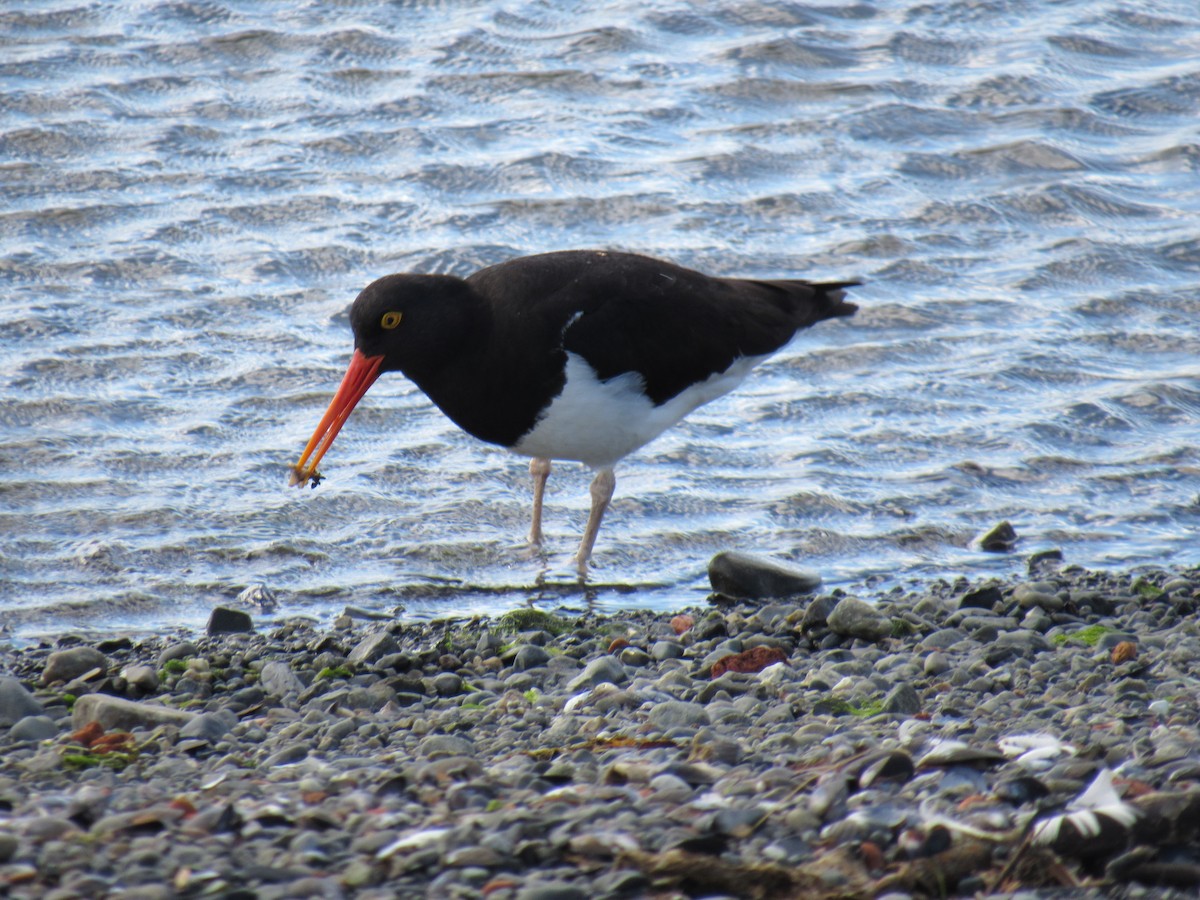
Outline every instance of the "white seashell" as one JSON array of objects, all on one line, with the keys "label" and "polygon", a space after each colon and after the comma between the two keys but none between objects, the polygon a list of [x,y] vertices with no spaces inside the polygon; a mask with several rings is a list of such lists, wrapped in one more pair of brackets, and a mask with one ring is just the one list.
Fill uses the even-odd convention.
[{"label": "white seashell", "polygon": [[378,851],[376,855],[376,859],[383,860],[389,859],[397,853],[407,851],[421,850],[435,845],[446,835],[451,832],[451,828],[431,828],[418,831],[400,838]]},{"label": "white seashell", "polygon": [[1020,757],[1028,753],[1036,751],[1041,754],[1039,758],[1050,758],[1050,756],[1075,755],[1077,751],[1075,747],[1060,740],[1052,735],[1044,733],[1032,733],[1008,736],[999,740],[998,745],[1001,752],[1006,756],[1011,758]]},{"label": "white seashell", "polygon": [[586,702],[591,696],[591,691],[586,691],[572,696],[563,704],[562,713],[572,713]]},{"label": "white seashell", "polygon": [[984,763],[997,762],[1004,758],[1000,753],[990,750],[975,748],[962,741],[947,739],[933,743],[930,748],[916,763],[917,767],[939,766],[972,763]]}]

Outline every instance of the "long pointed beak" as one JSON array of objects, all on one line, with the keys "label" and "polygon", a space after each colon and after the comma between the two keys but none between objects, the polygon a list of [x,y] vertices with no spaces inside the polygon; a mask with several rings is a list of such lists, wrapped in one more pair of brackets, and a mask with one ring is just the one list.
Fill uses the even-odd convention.
[{"label": "long pointed beak", "polygon": [[288,485],[300,485],[312,479],[314,488],[321,477],[317,469],[317,465],[331,446],[335,438],[357,404],[378,377],[383,359],[383,355],[368,357],[356,348],[341,383],[329,406],[313,434],[296,465],[292,469]]}]

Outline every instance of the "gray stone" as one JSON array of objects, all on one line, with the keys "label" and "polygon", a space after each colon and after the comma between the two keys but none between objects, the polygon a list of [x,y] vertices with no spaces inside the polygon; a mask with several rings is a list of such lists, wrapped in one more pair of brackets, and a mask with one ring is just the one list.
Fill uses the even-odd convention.
[{"label": "gray stone", "polygon": [[892,689],[886,696],[883,702],[882,711],[886,713],[894,713],[908,715],[914,715],[921,711],[921,700],[912,685],[907,683],[901,683]]},{"label": "gray stone", "polygon": [[991,615],[967,608],[969,609],[959,610],[946,617],[945,623],[947,627],[959,628],[968,632],[987,627],[995,628],[1000,631],[1012,629],[1017,627],[1017,621],[1014,617]]},{"label": "gray stone", "polygon": [[518,648],[513,659],[513,667],[520,671],[524,671],[545,665],[551,658],[549,653],[541,647],[533,644],[525,644]]},{"label": "gray stone", "polygon": [[564,654],[552,655],[546,666],[549,672],[554,675],[563,677],[578,672],[583,668],[583,664],[577,659],[571,656]]},{"label": "gray stone", "polygon": [[186,659],[200,655],[200,651],[197,645],[189,641],[185,641],[180,643],[170,645],[160,653],[156,664],[161,668],[168,662],[178,659]]},{"label": "gray stone", "polygon": [[572,884],[550,882],[533,884],[522,887],[516,895],[515,900],[588,900],[589,894],[582,888]]},{"label": "gray stone", "polygon": [[202,713],[197,715],[179,730],[179,739],[193,739],[204,740],[211,744],[215,744],[231,731],[238,722],[237,716],[229,710]]},{"label": "gray stone", "polygon": [[417,751],[420,755],[430,759],[464,756],[472,756],[475,748],[473,740],[461,735],[436,734],[427,736],[418,744]]},{"label": "gray stone", "polygon": [[9,736],[13,741],[34,743],[55,738],[59,733],[59,726],[53,719],[44,715],[31,715],[18,720],[9,730]]},{"label": "gray stone", "polygon": [[735,806],[719,809],[715,814],[712,827],[715,832],[732,836],[738,838],[747,838],[760,826],[767,817],[767,812],[762,808],[755,806],[739,807]]},{"label": "gray stone", "polygon": [[1017,540],[1017,534],[1011,524],[1007,521],[1002,521],[976,539],[978,546],[983,550],[989,552],[1010,552],[1014,547]]},{"label": "gray stone", "polygon": [[660,773],[649,780],[648,787],[657,794],[657,798],[660,802],[665,801],[673,803],[683,803],[688,801],[693,793],[692,787],[685,781],[674,774],[666,773]]},{"label": "gray stone", "polygon": [[626,868],[617,868],[611,871],[592,877],[591,896],[596,897],[628,898],[652,896],[650,879],[640,871]]},{"label": "gray stone", "polygon": [[970,608],[992,610],[996,604],[1002,600],[1002,594],[1000,588],[993,583],[967,592],[960,597],[957,605],[959,609]]},{"label": "gray stone", "polygon": [[206,632],[210,635],[241,633],[250,633],[254,630],[251,616],[244,611],[220,606],[213,609],[206,627]]},{"label": "gray stone", "polygon": [[281,698],[302,692],[305,686],[286,661],[272,660],[264,663],[259,676],[259,686],[269,695]]},{"label": "gray stone", "polygon": [[820,576],[776,560],[736,551],[722,551],[712,558],[708,567],[709,580],[714,590],[730,596],[753,599],[787,597],[811,593],[819,587],[821,582]]},{"label": "gray stone", "polygon": [[649,712],[648,723],[661,731],[681,726],[698,726],[710,724],[710,717],[706,708],[702,704],[676,700],[667,700],[655,704]]},{"label": "gray stone", "polygon": [[918,650],[924,650],[945,649],[967,639],[967,634],[962,630],[955,628],[943,628],[924,637],[918,646]]},{"label": "gray stone", "polygon": [[934,650],[926,655],[923,665],[924,674],[928,676],[936,676],[942,674],[950,669],[950,664],[944,653]]},{"label": "gray stone", "polygon": [[1053,619],[1049,616],[1039,607],[1034,607],[1028,611],[1022,619],[1020,624],[1023,629],[1039,632],[1047,632],[1053,625]]},{"label": "gray stone", "polygon": [[173,725],[182,727],[196,717],[196,713],[172,708],[150,702],[139,702],[102,694],[87,694],[76,699],[72,714],[72,726],[77,729],[96,721],[106,730],[131,730],[135,728],[152,728],[161,725]]},{"label": "gray stone", "polygon": [[646,666],[650,662],[651,658],[645,651],[639,648],[630,646],[623,648],[620,653],[620,660],[624,665],[638,667]]},{"label": "gray stone", "polygon": [[825,595],[814,599],[806,608],[800,623],[800,630],[806,634],[814,630],[827,627],[829,614],[838,603],[838,598],[829,595]]},{"label": "gray stone", "polygon": [[265,772],[281,766],[294,765],[304,761],[308,757],[309,747],[306,742],[298,742],[282,748],[271,754],[261,763],[260,768]]},{"label": "gray stone", "polygon": [[485,659],[496,655],[504,645],[505,641],[501,636],[490,631],[485,631],[480,635],[475,648],[475,652]]},{"label": "gray stone", "polygon": [[610,655],[604,655],[593,660],[585,666],[581,673],[570,681],[567,688],[571,693],[603,683],[622,684],[628,680],[628,675],[624,667],[619,660]]},{"label": "gray stone", "polygon": [[494,849],[484,846],[466,846],[449,850],[443,858],[442,865],[449,868],[457,868],[480,867],[484,868],[502,866],[507,860]]},{"label": "gray stone", "polygon": [[1054,548],[1032,553],[1027,559],[1027,570],[1032,574],[1047,570],[1052,570],[1060,567],[1064,560],[1064,555],[1061,549]]},{"label": "gray stone", "polygon": [[157,671],[154,667],[142,664],[131,664],[121,670],[120,675],[126,682],[131,693],[137,696],[141,696],[154,693],[158,690],[160,683]]},{"label": "gray stone", "polygon": [[0,832],[0,864],[6,864],[15,856],[19,848],[19,839],[14,835],[7,832]]},{"label": "gray stone", "polygon": [[376,662],[385,655],[398,652],[400,648],[392,635],[384,630],[367,636],[352,649],[347,658],[351,663],[371,663]]},{"label": "gray stone", "polygon": [[119,895],[122,900],[172,900],[179,895],[165,884],[145,884],[121,888]]},{"label": "gray stone", "polygon": [[656,640],[651,647],[650,653],[653,658],[658,661],[662,661],[670,659],[678,659],[683,657],[685,652],[683,645],[676,640]]},{"label": "gray stone", "polygon": [[1044,636],[1035,631],[1019,630],[1000,634],[993,640],[996,647],[1009,648],[1024,654],[1035,652],[1044,652],[1051,649],[1051,645]]},{"label": "gray stone", "polygon": [[43,685],[58,682],[67,682],[80,677],[94,670],[98,670],[103,675],[107,670],[107,658],[95,648],[78,646],[51,653],[48,657],[42,678]]},{"label": "gray stone", "polygon": [[453,672],[442,672],[433,677],[431,681],[433,692],[442,697],[456,696],[463,693],[464,683],[461,676]]},{"label": "gray stone", "polygon": [[834,633],[847,637],[855,637],[877,642],[891,635],[892,631],[891,619],[879,611],[875,606],[853,597],[843,597],[828,616],[828,626]]},{"label": "gray stone", "polygon": [[1013,593],[1013,598],[1021,608],[1026,609],[1037,607],[1049,613],[1062,611],[1065,606],[1064,600],[1057,595],[1053,585],[1038,582],[1018,584]]},{"label": "gray stone", "polygon": [[9,726],[28,716],[34,716],[42,714],[44,710],[43,706],[23,684],[16,678],[9,676],[2,676],[0,680],[0,726]]}]

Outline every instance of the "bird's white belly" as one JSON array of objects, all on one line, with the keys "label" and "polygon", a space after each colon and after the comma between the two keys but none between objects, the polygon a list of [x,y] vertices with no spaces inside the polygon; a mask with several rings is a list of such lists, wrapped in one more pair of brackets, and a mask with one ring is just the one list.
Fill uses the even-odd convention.
[{"label": "bird's white belly", "polygon": [[532,428],[511,449],[527,456],[580,461],[594,468],[609,468],[623,457],[652,440],[696,408],[734,389],[765,356],[746,357],[735,361],[729,368],[689,387],[662,405],[656,406],[645,396],[641,377],[635,373],[627,373],[602,382],[588,363],[580,356],[568,352],[564,389],[551,402]]}]

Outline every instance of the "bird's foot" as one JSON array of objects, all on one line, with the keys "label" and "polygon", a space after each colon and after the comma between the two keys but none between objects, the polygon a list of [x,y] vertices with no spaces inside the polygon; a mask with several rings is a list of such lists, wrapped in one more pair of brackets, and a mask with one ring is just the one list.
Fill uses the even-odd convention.
[{"label": "bird's foot", "polygon": [[531,541],[527,543],[519,546],[517,549],[517,557],[523,560],[543,560],[547,557],[541,541]]}]

